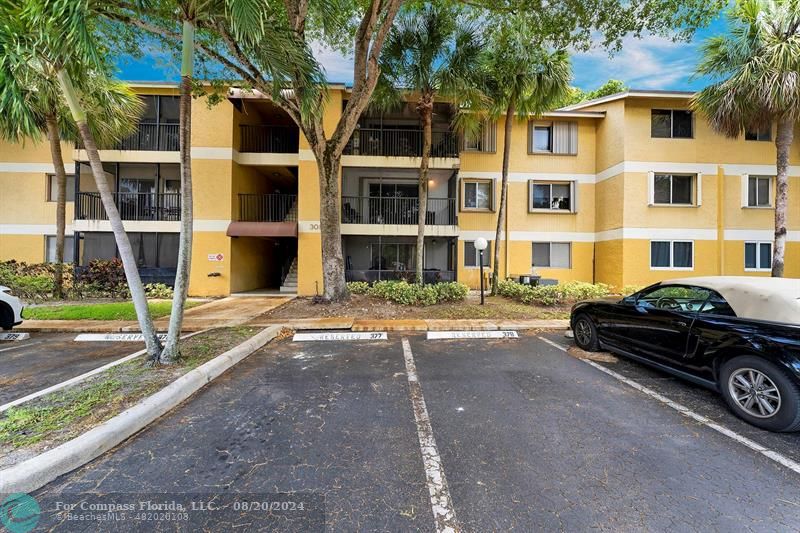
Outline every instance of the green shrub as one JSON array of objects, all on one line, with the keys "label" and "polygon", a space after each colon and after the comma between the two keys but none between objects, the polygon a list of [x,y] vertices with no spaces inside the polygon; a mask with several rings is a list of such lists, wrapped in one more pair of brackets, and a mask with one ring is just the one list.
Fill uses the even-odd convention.
[{"label": "green shrub", "polygon": [[622,288],[621,293],[622,296],[628,296],[637,292],[638,292],[644,288],[644,286],[638,285],[627,285]]},{"label": "green shrub", "polygon": [[93,291],[91,295],[96,296],[126,297],[128,290],[124,270],[121,260],[117,259],[110,260],[92,260],[80,274],[79,279],[83,289],[87,291]]},{"label": "green shrub", "polygon": [[499,291],[501,295],[527,304],[552,305],[606,296],[610,293],[610,287],[605,284],[594,284],[576,281],[562,283],[556,285],[534,286],[523,285],[511,280],[499,282]]},{"label": "green shrub", "polygon": [[357,294],[361,295],[369,293],[370,287],[369,282],[362,282],[356,281],[358,282],[350,282],[347,284],[349,291],[353,294]]},{"label": "green shrub", "polygon": [[145,293],[148,298],[163,299],[172,299],[174,294],[173,289],[167,285],[160,283],[152,283],[144,285]]},{"label": "green shrub", "polygon": [[425,306],[443,302],[461,301],[465,298],[469,290],[466,285],[455,282],[451,282],[428,285],[420,285],[404,281],[378,281],[371,285],[365,282],[352,282],[347,285],[354,294],[366,294],[370,296],[395,302],[404,305],[416,305]]}]

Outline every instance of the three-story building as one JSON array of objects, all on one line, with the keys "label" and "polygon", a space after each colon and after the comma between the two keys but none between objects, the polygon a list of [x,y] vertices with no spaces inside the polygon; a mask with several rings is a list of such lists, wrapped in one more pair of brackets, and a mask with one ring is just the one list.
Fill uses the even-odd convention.
[{"label": "three-story building", "polygon": [[[688,275],[769,275],[774,221],[775,161],[774,131],[751,132],[730,140],[711,131],[705,120],[689,110],[690,93],[629,91],[527,119],[523,117],[512,125],[506,246],[500,245],[500,272],[507,277],[534,273],[548,279],[602,282],[621,287]],[[212,296],[266,289],[310,295],[322,292],[318,167],[306,140],[286,114],[259,95],[232,89],[227,100],[211,108],[198,100],[193,107],[192,153],[194,196],[194,241],[190,294]],[[418,215],[417,180],[423,134],[412,104],[390,113],[363,115],[342,156],[340,212],[347,280],[414,279]],[[438,103],[435,109],[424,256],[425,282],[457,280],[478,287],[480,260],[473,243],[480,236],[491,242],[483,263],[491,267],[499,200],[504,123],[487,122],[478,134],[465,138],[452,130],[452,106]],[[101,150],[104,167],[145,281],[171,282],[175,276],[181,200],[178,145],[178,88],[169,84],[137,84],[135,88],[148,105],[136,133],[116,146]],[[0,144],[0,259],[38,262],[54,259],[55,187],[47,144],[27,142],[23,145]],[[66,258],[81,267],[93,259],[115,258],[116,248],[83,149],[63,143],[68,174],[68,234]],[[795,143],[791,155],[786,275],[800,278],[800,154]],[[347,87],[332,84],[324,113],[325,128],[332,132],[349,94]]]}]

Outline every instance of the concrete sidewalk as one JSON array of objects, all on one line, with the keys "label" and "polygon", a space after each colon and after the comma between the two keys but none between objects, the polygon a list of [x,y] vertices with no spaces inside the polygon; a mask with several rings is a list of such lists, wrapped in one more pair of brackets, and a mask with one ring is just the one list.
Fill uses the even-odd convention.
[{"label": "concrete sidewalk", "polygon": [[[218,327],[228,327],[241,325],[291,300],[293,297],[251,297],[245,298],[227,297],[194,307],[185,311],[182,332],[187,333]],[[136,332],[140,329],[137,321],[66,320],[27,320],[14,331],[27,332],[67,332],[92,333]],[[169,317],[155,319],[155,325],[158,331],[164,331],[168,329]]]}]

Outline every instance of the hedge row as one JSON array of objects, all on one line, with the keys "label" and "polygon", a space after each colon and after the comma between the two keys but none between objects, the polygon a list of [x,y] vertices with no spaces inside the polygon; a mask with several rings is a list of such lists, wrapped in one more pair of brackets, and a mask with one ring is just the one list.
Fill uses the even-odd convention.
[{"label": "hedge row", "polygon": [[372,284],[365,282],[348,282],[348,288],[352,294],[362,294],[384,299],[405,305],[433,305],[439,303],[461,301],[465,299],[469,291],[468,286],[462,283],[454,282],[449,282],[426,285],[422,285],[400,281],[379,281]]},{"label": "hedge row", "polygon": [[521,284],[510,280],[499,282],[499,291],[501,295],[528,304],[554,305],[586,299],[604,297],[611,293],[610,286],[602,283],[597,284],[575,281],[562,283],[555,285],[533,286]]},{"label": "hedge row", "polygon": [[[121,261],[115,260],[94,260],[76,276],[72,264],[63,264],[63,284],[65,297],[69,299],[94,298],[129,298],[129,292]],[[33,301],[50,299],[53,295],[55,280],[55,263],[30,264],[12,260],[0,263],[0,285],[9,287],[13,294],[25,300]],[[164,284],[149,284],[144,287],[149,298],[172,298],[172,289]]]}]

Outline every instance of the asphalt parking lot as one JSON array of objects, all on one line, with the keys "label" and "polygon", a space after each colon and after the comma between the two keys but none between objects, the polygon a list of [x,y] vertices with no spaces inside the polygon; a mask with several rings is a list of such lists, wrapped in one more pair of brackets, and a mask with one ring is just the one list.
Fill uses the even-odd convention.
[{"label": "asphalt parking lot", "polygon": [[[249,494],[269,500],[271,493],[304,495],[324,510],[326,530],[398,530],[443,531],[448,523],[463,531],[521,530],[715,530],[796,531],[800,522],[800,474],[657,402],[529,333],[518,339],[429,341],[422,335],[389,334],[389,341],[275,343],[255,353],[186,403],[117,449],[34,493],[43,511],[41,525],[59,530],[109,530],[108,522],[74,524],[54,514],[59,501],[96,495],[139,493]],[[241,512],[223,517],[214,513],[193,514],[191,529],[314,530],[322,525],[288,513]],[[714,411],[713,398],[619,362],[604,364],[647,380],[695,408]],[[797,446],[797,435],[773,437],[758,430],[750,436],[765,445]],[[113,529],[150,531],[155,527],[131,521]],[[720,422],[739,422],[720,414]],[[154,529],[182,528],[174,523]],[[432,499],[439,514],[435,520]]]},{"label": "asphalt parking lot", "polygon": [[14,400],[74,377],[139,350],[143,347],[137,343],[123,342],[75,342],[76,333],[32,333],[30,339],[22,341],[10,341],[0,342],[0,405]]}]

